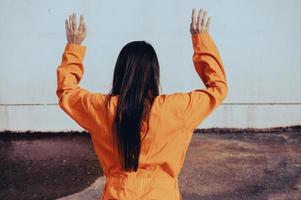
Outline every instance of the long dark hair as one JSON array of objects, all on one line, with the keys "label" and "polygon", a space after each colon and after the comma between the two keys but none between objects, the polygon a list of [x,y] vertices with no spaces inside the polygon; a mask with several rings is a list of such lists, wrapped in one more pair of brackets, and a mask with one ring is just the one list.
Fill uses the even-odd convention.
[{"label": "long dark hair", "polygon": [[132,41],[125,45],[120,52],[115,65],[112,88],[105,100],[106,108],[111,97],[114,96],[119,95],[114,120],[111,128],[113,135],[115,144],[117,142],[119,155],[124,171],[137,171],[139,163],[139,158],[141,146],[141,141],[140,133],[142,126],[142,121],[147,118],[147,129],[148,131],[149,116],[149,112],[153,104],[155,97],[159,95],[159,91],[160,81],[159,82],[160,69],[158,59],[154,48],[148,43],[144,41]]}]

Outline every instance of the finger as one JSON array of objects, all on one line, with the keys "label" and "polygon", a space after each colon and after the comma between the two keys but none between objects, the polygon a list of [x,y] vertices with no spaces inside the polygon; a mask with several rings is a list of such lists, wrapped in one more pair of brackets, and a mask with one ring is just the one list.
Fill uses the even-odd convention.
[{"label": "finger", "polygon": [[74,32],[77,31],[77,20],[76,15],[77,14],[73,13],[72,20],[72,27]]},{"label": "finger", "polygon": [[72,20],[72,15],[69,15],[69,27],[70,33],[73,33]]},{"label": "finger", "polygon": [[66,34],[68,37],[70,30],[69,29],[68,20],[66,18],[65,23]]},{"label": "finger", "polygon": [[194,31],[196,28],[196,12],[194,7],[192,11],[191,22],[191,27]]},{"label": "finger", "polygon": [[83,26],[83,35],[86,36],[87,30],[86,23],[84,21]]},{"label": "finger", "polygon": [[200,28],[202,24],[201,24],[203,19],[204,11],[203,7],[202,9],[199,10],[197,24],[197,28]]},{"label": "finger", "polygon": [[207,11],[204,11],[204,13],[201,23],[202,26],[205,26],[206,25],[205,22],[207,15]]},{"label": "finger", "polygon": [[195,8],[192,9],[191,22],[194,23],[195,22],[196,16]]},{"label": "finger", "polygon": [[80,17],[80,21],[79,30],[82,34],[83,32],[83,27],[84,21],[84,17],[82,14]]},{"label": "finger", "polygon": [[207,29],[209,30],[209,29],[211,22],[211,17],[208,17],[208,19],[206,25]]}]

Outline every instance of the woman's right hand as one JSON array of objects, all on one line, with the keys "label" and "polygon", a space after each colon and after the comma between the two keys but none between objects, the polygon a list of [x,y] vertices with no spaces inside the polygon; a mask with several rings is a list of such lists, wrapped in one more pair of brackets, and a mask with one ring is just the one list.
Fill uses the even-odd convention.
[{"label": "woman's right hand", "polygon": [[80,23],[78,27],[77,24],[77,18],[75,13],[71,14],[73,15],[69,15],[69,22],[67,18],[65,21],[65,25],[67,38],[68,43],[71,43],[81,45],[82,41],[85,39],[87,30],[85,20],[84,22],[84,17],[82,14],[80,17]]},{"label": "woman's right hand", "polygon": [[196,14],[195,8],[193,8],[192,13],[190,28],[190,30],[191,34],[195,34],[209,31],[210,21],[211,23],[211,17],[208,17],[208,19],[206,19],[207,15],[207,11],[203,9],[203,8],[199,10],[198,15],[197,17]]}]

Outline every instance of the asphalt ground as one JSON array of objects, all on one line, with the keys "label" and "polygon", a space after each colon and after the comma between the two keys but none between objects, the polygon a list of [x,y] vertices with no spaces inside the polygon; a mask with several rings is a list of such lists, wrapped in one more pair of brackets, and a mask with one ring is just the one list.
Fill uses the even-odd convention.
[{"label": "asphalt ground", "polygon": [[[184,165],[179,177],[181,194],[185,200],[224,200],[239,200],[243,199],[250,200],[274,200],[301,199],[301,125],[292,127],[283,127],[268,129],[196,129],[190,143]],[[51,133],[23,132],[13,132],[5,131],[0,134],[0,199],[7,200],[55,199],[64,200],[79,200],[84,199],[99,200],[105,182],[100,165],[93,149],[90,135],[85,132]]]},{"label": "asphalt ground", "polygon": [[83,133],[74,132],[70,133],[33,133],[8,133],[0,134],[0,199],[7,200],[55,199],[84,189],[93,183],[99,177],[103,175],[102,171],[92,146],[90,135]]}]

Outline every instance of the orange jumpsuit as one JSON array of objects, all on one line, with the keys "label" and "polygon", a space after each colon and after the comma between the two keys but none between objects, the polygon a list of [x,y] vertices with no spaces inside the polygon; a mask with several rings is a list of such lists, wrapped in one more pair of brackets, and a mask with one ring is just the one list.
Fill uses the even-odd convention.
[{"label": "orange jumpsuit", "polygon": [[[178,200],[182,199],[179,188],[178,177],[183,164],[188,146],[194,130],[225,98],[228,92],[226,77],[222,61],[217,48],[209,33],[205,32],[196,34],[191,36],[194,53],[192,57],[195,69],[200,78],[207,88],[202,89],[196,89],[189,92],[177,92],[170,94],[163,94],[156,97],[150,114],[149,130],[142,143],[141,151],[139,161],[139,167],[137,172],[124,172],[118,159],[117,149],[113,150],[113,139],[109,127],[111,127],[116,106],[118,96],[113,97],[109,106],[108,114],[105,109],[104,100],[107,94],[89,92],[89,91],[78,86],[84,72],[83,61],[87,47],[81,45],[71,44],[66,44],[61,63],[57,69],[57,89],[56,93],[59,99],[59,105],[76,123],[89,132],[95,152],[103,169],[106,181],[101,200]],[[143,121],[142,135],[146,134],[145,129],[146,123]]]}]

